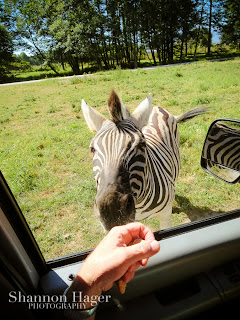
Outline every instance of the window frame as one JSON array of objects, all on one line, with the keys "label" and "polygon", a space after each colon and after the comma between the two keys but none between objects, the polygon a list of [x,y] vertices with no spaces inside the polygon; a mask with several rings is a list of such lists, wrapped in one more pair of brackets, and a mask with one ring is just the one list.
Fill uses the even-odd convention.
[{"label": "window frame", "polygon": [[1,171],[0,172],[0,205],[3,212],[5,216],[9,222],[15,233],[29,257],[35,268],[40,276],[44,274],[48,269],[46,262],[40,249],[25,218],[20,208],[17,203],[17,202],[8,185]]},{"label": "window frame", "polygon": [[[16,234],[30,258],[33,264],[40,276],[44,275],[50,270],[54,268],[63,267],[74,263],[83,261],[94,249],[94,248],[88,250],[77,252],[76,253],[45,260],[37,242],[25,218],[12,193],[4,177],[0,170],[0,204],[5,214]],[[196,221],[191,222],[167,229],[154,232],[155,237],[157,241],[169,238],[195,230],[237,218],[239,215],[240,208],[231,211],[220,213],[215,216]]]}]

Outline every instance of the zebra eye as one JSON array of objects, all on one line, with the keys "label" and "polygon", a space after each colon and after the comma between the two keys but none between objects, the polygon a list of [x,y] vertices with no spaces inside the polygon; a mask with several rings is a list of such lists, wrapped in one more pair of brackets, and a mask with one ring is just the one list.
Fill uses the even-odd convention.
[{"label": "zebra eye", "polygon": [[140,148],[138,149],[144,150],[145,146],[146,148],[146,143],[144,142],[140,142],[138,146]]},{"label": "zebra eye", "polygon": [[92,147],[90,147],[90,150],[93,154],[95,151],[96,150]]}]

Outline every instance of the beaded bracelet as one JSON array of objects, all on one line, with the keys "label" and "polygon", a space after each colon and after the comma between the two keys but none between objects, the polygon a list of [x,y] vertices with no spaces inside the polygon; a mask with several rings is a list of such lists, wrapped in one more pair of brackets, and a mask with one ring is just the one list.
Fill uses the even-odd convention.
[{"label": "beaded bracelet", "polygon": [[[86,310],[80,309],[65,309],[64,314],[65,317],[70,320],[79,320],[86,319],[90,317],[95,313],[99,303],[97,305],[89,309],[84,309]],[[68,291],[70,287],[69,287],[64,291],[63,296],[65,297],[65,301],[67,301],[66,298],[67,291]]]}]

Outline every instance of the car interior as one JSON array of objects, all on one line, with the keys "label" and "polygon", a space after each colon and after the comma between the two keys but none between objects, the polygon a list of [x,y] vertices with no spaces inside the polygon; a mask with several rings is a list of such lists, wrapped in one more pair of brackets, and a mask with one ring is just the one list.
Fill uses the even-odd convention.
[{"label": "car interior", "polygon": [[[234,313],[238,315],[240,296],[240,208],[235,210],[221,213],[216,216],[155,232],[155,237],[160,243],[160,252],[150,259],[147,266],[138,270],[133,279],[128,283],[125,294],[119,294],[116,286],[104,294],[112,296],[109,302],[100,303],[96,313],[96,319],[199,319],[207,315],[219,319],[225,319]],[[4,177],[0,173],[0,264],[1,308],[7,319],[14,318],[18,315],[24,315],[24,319],[64,319],[64,310],[56,296],[62,296],[66,288],[70,285],[76,273],[91,250],[86,251],[45,261],[37,243]],[[212,123],[208,131],[202,152],[201,165],[205,171],[226,182],[231,184],[240,182],[240,120],[218,119]],[[45,297],[47,304],[34,302],[44,302],[41,297]]]}]

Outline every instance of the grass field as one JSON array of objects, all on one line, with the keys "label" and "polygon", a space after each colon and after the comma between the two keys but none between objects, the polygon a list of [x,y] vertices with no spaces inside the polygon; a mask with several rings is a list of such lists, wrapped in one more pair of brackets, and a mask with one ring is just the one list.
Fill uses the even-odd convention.
[{"label": "grass field", "polygon": [[[93,213],[93,202],[96,192],[92,169],[92,161],[88,146],[94,134],[89,132],[80,108],[82,98],[107,116],[106,102],[113,87],[131,111],[151,92],[153,97],[153,104],[164,107],[176,115],[198,106],[204,106],[210,108],[207,113],[179,126],[181,145],[181,171],[176,187],[176,197],[172,217],[172,224],[177,225],[202,218],[239,207],[240,199],[240,185],[229,185],[205,173],[200,166],[201,148],[210,123],[217,118],[240,118],[240,58],[222,62],[199,62],[192,64],[144,70],[120,70],[100,72],[90,76],[46,80],[41,82],[0,87],[0,167],[20,206],[46,259],[68,254],[95,247],[103,235],[102,228]],[[159,223],[155,218],[144,221],[154,230],[159,229]]]}]

